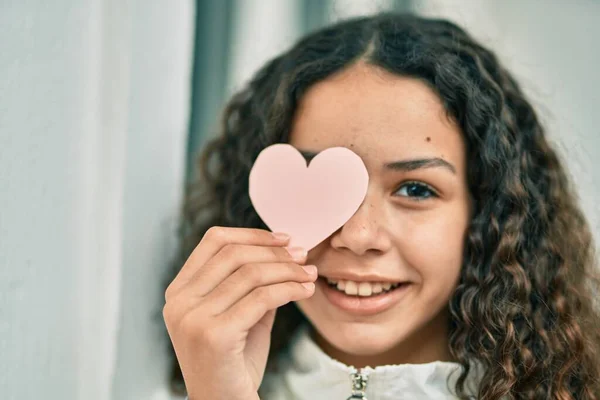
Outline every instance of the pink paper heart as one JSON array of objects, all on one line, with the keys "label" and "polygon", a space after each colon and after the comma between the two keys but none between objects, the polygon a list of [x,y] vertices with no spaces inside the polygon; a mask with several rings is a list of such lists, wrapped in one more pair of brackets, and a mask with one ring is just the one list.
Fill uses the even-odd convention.
[{"label": "pink paper heart", "polygon": [[345,224],[359,208],[367,192],[368,180],[368,172],[361,158],[351,150],[343,147],[329,148],[321,152],[310,161],[308,168],[305,158],[290,144],[275,144],[264,149],[258,156],[249,174],[249,195],[255,210],[271,231],[288,233],[292,237],[288,246],[300,246],[309,251]]}]

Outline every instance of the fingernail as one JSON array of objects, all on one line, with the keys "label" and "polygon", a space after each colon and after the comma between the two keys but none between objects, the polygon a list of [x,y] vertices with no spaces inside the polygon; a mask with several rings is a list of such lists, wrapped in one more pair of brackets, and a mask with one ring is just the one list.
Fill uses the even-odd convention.
[{"label": "fingernail", "polygon": [[312,275],[316,274],[317,270],[317,269],[315,265],[305,265],[301,267],[306,271],[307,274]]},{"label": "fingernail", "polygon": [[289,239],[291,237],[287,234],[282,232],[273,232],[272,234],[275,239],[280,241],[284,241]]},{"label": "fingernail", "polygon": [[287,248],[286,246],[286,249],[290,255],[295,261],[299,261],[303,259],[307,254],[306,250],[300,247]]},{"label": "fingernail", "polygon": [[307,290],[312,291],[314,289],[315,285],[313,282],[309,282],[305,283],[302,283],[302,284]]}]

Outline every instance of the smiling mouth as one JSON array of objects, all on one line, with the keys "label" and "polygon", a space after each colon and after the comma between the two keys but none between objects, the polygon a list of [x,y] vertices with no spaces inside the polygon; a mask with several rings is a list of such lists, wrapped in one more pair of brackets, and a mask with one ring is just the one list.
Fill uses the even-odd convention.
[{"label": "smiling mouth", "polygon": [[394,283],[388,282],[359,282],[343,280],[334,280],[320,276],[319,279],[330,288],[348,296],[363,297],[375,297],[384,295],[398,288],[409,284],[409,282],[398,282]]},{"label": "smiling mouth", "polygon": [[370,316],[381,313],[393,307],[402,301],[410,291],[412,284],[409,282],[402,283],[397,286],[386,291],[382,291],[378,293],[368,293],[364,286],[362,293],[355,293],[355,289],[351,287],[349,290],[351,294],[346,294],[346,289],[343,291],[328,283],[326,278],[318,277],[317,284],[323,294],[330,304],[334,306],[342,312],[358,316]]}]

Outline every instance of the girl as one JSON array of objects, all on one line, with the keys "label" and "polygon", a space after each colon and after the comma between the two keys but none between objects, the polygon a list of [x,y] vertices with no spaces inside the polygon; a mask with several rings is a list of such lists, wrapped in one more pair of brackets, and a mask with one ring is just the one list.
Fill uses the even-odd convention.
[{"label": "girl", "polygon": [[[343,21],[306,36],[262,68],[225,108],[221,135],[207,146],[201,158],[202,179],[191,187],[184,207],[181,254],[176,261],[175,277],[168,286],[163,314],[175,354],[174,381],[183,380],[190,400],[209,399],[245,400],[324,399],[600,399],[600,315],[593,300],[599,284],[592,236],[564,167],[514,77],[501,66],[494,54],[453,23],[409,15],[386,13]],[[362,157],[369,174],[368,191],[359,209],[341,228],[306,254],[302,249],[288,249],[285,234],[271,234],[253,209],[248,196],[248,173],[261,149],[276,143],[290,143],[309,160],[325,149],[342,145]]]}]

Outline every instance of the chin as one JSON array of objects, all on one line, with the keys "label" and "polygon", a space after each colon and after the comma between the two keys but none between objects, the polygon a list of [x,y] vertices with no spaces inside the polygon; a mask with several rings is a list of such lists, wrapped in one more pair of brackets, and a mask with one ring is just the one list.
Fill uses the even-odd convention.
[{"label": "chin", "polygon": [[370,322],[341,322],[337,321],[333,322],[329,322],[322,324],[315,324],[313,321],[313,325],[318,332],[328,343],[342,351],[357,355],[374,355],[383,353],[395,347],[404,335],[386,324]]}]

